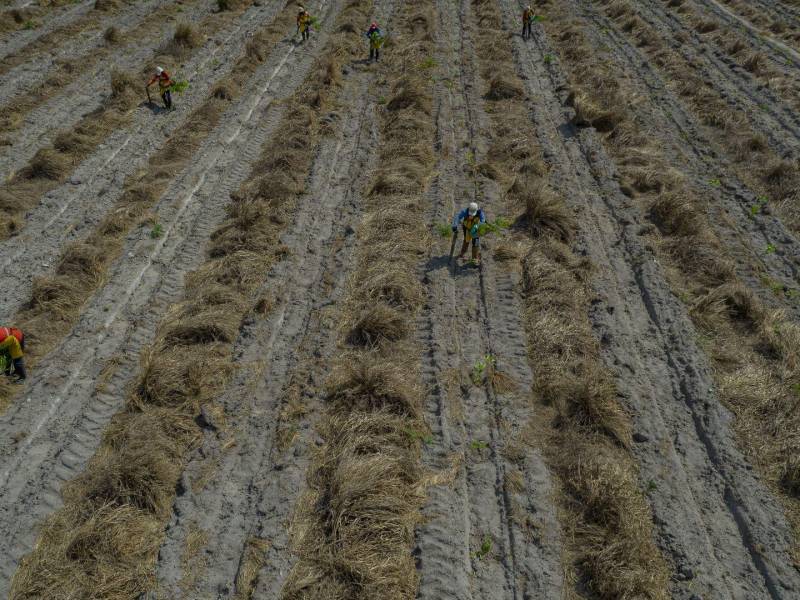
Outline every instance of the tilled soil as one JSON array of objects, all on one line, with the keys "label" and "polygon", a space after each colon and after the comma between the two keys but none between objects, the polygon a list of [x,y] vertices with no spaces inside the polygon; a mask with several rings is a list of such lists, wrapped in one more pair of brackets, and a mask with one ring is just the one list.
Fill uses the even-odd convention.
[{"label": "tilled soil", "polygon": [[[29,549],[34,538],[32,529],[22,523],[25,518],[32,524],[59,505],[58,489],[61,483],[79,473],[100,441],[100,432],[121,405],[126,387],[136,375],[137,358],[142,346],[151,339],[159,318],[181,291],[183,274],[198,266],[205,241],[224,215],[218,199],[238,187],[258,155],[257,150],[272,136],[280,114],[279,99],[290,95],[314,60],[312,54],[296,52],[291,42],[278,46],[251,81],[251,92],[230,109],[210,140],[205,144],[190,168],[178,178],[155,210],[163,227],[163,236],[154,241],[143,228],[130,234],[121,259],[114,265],[104,288],[89,302],[79,323],[54,353],[41,362],[21,402],[16,403],[2,418],[9,443],[4,449],[2,474],[4,525],[11,526],[7,531],[3,581],[8,582],[19,555]],[[75,360],[74,347],[93,348]],[[10,513],[21,511],[20,518],[12,517]],[[23,434],[19,444],[12,441]],[[250,19],[253,28],[260,22]]]},{"label": "tilled soil", "polygon": [[[585,283],[592,296],[586,316],[633,432],[630,453],[652,518],[653,541],[670,571],[668,595],[680,599],[786,599],[800,596],[799,543],[783,503],[735,437],[736,416],[723,405],[708,349],[668,265],[651,246],[655,228],[638,195],[620,185],[623,166],[603,131],[575,123],[569,67],[550,21],[568,22],[608,55],[636,124],[658,142],[663,160],[690,180],[740,282],[767,306],[781,309],[792,323],[800,317],[800,246],[796,229],[777,212],[752,210],[763,189],[692,105],[677,91],[673,73],[599,0],[537,3],[545,16],[528,41],[518,34],[521,3],[511,0],[436,0],[432,57],[394,67],[430,77],[433,93],[432,128],[435,165],[419,212],[432,234],[416,269],[424,300],[410,327],[419,358],[426,432],[406,431],[422,459],[422,514],[404,551],[416,561],[418,599],[606,598],[569,553],[570,501],[589,514],[603,499],[566,497],[564,475],[551,472],[545,440],[537,438],[535,403],[540,372],[530,356],[520,258],[498,258],[501,243],[532,244],[538,235],[517,218],[527,207],[508,206],[509,189],[480,167],[492,161],[494,128],[481,61],[479,5],[490,3],[502,14],[501,40],[513,49],[513,68],[524,87],[510,95],[530,119],[552,188],[564,199],[576,224],[570,250],[591,264]],[[309,488],[312,464],[328,443],[320,434],[328,403],[326,384],[344,344],[345,300],[364,241],[357,233],[368,200],[361,196],[377,170],[388,94],[384,64],[350,59],[338,68],[334,108],[319,115],[322,130],[309,175],[276,246],[281,257],[259,279],[257,311],[241,321],[233,347],[235,371],[215,402],[222,412],[197,407],[198,438],[186,458],[153,573],[151,598],[279,598],[297,558],[292,552],[292,516]],[[131,229],[119,254],[68,335],[38,361],[23,389],[0,419],[0,594],[7,594],[21,559],[34,548],[44,519],[62,506],[61,486],[84,471],[143,368],[140,361],[162,320],[183,296],[184,277],[203,263],[213,233],[226,218],[226,204],[246,180],[265,149],[281,146],[286,102],[325,59],[324,50],[347,0],[317,0],[309,5],[322,27],[300,45],[291,31],[271,49],[184,169],[175,172],[147,222],[160,224],[157,236],[144,223]],[[26,216],[22,233],[0,243],[0,307],[8,319],[30,300],[33,278],[53,272],[53,260],[69,243],[87,238],[121,195],[124,180],[142,169],[223,79],[254,33],[275,19],[286,3],[257,1],[187,55],[179,74],[192,83],[169,113],[142,104]],[[737,1],[636,2],[638,17],[760,135],[773,155],[795,164],[800,153],[800,126],[794,98],[800,55],[791,33],[751,21]],[[138,71],[172,36],[173,22],[149,30],[31,111],[8,145],[0,148],[0,172],[11,175],[54,137],[103,104],[109,64]],[[60,57],[91,51],[101,43],[104,26],[136,27],[158,2],[133,2],[102,18],[100,28],[60,39],[52,50],[17,59],[29,43],[84,17],[95,2],[50,9],[37,29],[8,32],[0,40],[0,103],[37,84]],[[480,268],[448,255],[451,216],[472,201],[511,224],[485,237]],[[777,82],[765,82],[732,59],[712,33],[701,33],[676,9],[681,3],[735,31],[773,68]],[[390,35],[383,53],[392,53],[392,30],[401,2],[377,0],[372,15]],[[758,0],[751,5],[771,21],[797,19],[798,6]],[[217,9],[214,1],[183,2],[181,21],[199,23]],[[359,573],[337,562],[327,566],[356,590]],[[326,516],[337,511],[322,497],[313,508]],[[611,553],[616,539],[597,542]]]}]

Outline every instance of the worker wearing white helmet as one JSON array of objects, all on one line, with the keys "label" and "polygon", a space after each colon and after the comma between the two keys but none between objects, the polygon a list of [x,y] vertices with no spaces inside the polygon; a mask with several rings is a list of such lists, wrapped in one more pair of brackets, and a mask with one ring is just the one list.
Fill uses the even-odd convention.
[{"label": "worker wearing white helmet", "polygon": [[154,83],[158,82],[160,94],[166,108],[172,108],[171,92],[170,90],[173,84],[173,83],[168,73],[162,68],[162,67],[156,66],[155,73],[146,86],[148,90]]},{"label": "worker wearing white helmet", "polygon": [[484,211],[480,208],[476,202],[471,202],[469,206],[456,214],[452,222],[452,231],[455,236],[460,223],[464,234],[464,238],[459,258],[463,258],[470,243],[472,246],[472,262],[479,265],[480,259],[480,225],[486,222]]},{"label": "worker wearing white helmet", "polygon": [[531,7],[531,5],[527,5],[523,12],[522,16],[523,26],[523,30],[522,35],[523,39],[529,39],[532,35],[532,24],[534,20],[534,13]]}]

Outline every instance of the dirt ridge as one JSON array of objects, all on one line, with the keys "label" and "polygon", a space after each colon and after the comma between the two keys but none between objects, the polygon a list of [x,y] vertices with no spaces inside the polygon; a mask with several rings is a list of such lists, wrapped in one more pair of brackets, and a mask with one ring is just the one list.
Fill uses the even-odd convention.
[{"label": "dirt ridge", "polygon": [[[151,340],[159,318],[170,304],[180,297],[183,274],[197,266],[211,230],[224,218],[223,208],[216,200],[220,195],[237,187],[258,155],[256,150],[271,136],[279,120],[276,100],[290,93],[311,63],[308,58],[290,68],[288,62],[280,70],[280,93],[275,93],[277,81],[262,91],[262,104],[251,107],[255,95],[242,97],[239,110],[233,106],[214,136],[205,145],[192,169],[174,184],[157,209],[164,214],[165,231],[157,249],[142,229],[130,235],[120,261],[113,268],[107,285],[85,310],[80,322],[59,348],[89,343],[92,353],[86,364],[73,365],[66,350],[55,351],[50,364],[43,362],[28,397],[29,401],[1,418],[3,429],[33,433],[33,427],[38,426],[37,439],[25,438],[25,447],[8,447],[3,454],[3,473],[12,461],[29,465],[28,473],[17,473],[13,482],[4,477],[3,523],[14,524],[17,533],[6,532],[9,556],[16,556],[27,547],[19,536],[31,542],[32,527],[21,527],[20,521],[10,518],[8,510],[18,510],[22,505],[11,501],[23,494],[27,498],[40,498],[41,505],[28,500],[25,519],[34,523],[42,516],[60,505],[59,488],[62,482],[80,472],[96,448],[105,425],[120,408],[126,391],[138,368],[138,353]],[[249,85],[256,93],[277,71],[286,52],[279,51],[263,64]],[[119,305],[119,298],[136,278],[142,281],[129,305]],[[52,419],[53,406],[58,406],[59,420],[39,422],[48,408]],[[92,332],[100,327],[104,334],[98,341]],[[93,400],[84,407],[80,399],[87,396]],[[53,394],[60,394],[61,404],[54,404]],[[64,449],[65,442],[74,436],[74,440]],[[116,308],[110,315],[107,310],[110,305]],[[5,571],[14,563],[4,563]]]},{"label": "dirt ridge", "polygon": [[[598,293],[593,319],[610,368],[617,373],[619,389],[631,411],[638,430],[648,439],[634,446],[640,465],[644,487],[655,481],[658,491],[650,494],[661,544],[675,562],[677,571],[692,574],[688,579],[673,581],[673,595],[689,598],[695,589],[722,590],[734,597],[774,597],[770,589],[778,588],[784,595],[799,587],[788,553],[790,538],[788,528],[773,498],[754,478],[733,441],[729,426],[730,415],[719,403],[706,359],[694,342],[693,325],[675,297],[671,295],[660,269],[637,238],[643,221],[614,181],[612,164],[591,130],[568,129],[565,141],[541,141],[553,153],[552,168],[565,189],[579,189],[572,197],[585,197],[586,218],[595,224],[581,228],[581,243],[603,268],[595,278]],[[538,89],[550,90],[548,98],[534,104],[550,109],[554,115],[564,115],[563,98],[555,91],[569,89],[557,72],[558,65],[546,66],[543,55],[556,53],[544,37],[537,37],[531,46],[515,41],[518,56],[529,76],[538,72],[537,82],[530,80],[529,95],[539,99]],[[753,559],[753,551],[758,546],[769,559],[767,565]],[[671,381],[670,389],[664,389],[664,381]],[[577,173],[584,182],[575,181]]]}]

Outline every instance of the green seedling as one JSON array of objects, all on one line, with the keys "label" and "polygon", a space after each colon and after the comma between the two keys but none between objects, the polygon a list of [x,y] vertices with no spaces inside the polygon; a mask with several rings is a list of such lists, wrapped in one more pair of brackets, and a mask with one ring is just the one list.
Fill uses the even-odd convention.
[{"label": "green seedling", "polygon": [[150,233],[150,237],[151,239],[155,239],[160,238],[163,234],[163,229],[161,224],[160,223],[156,223],[153,227]]},{"label": "green seedling", "polygon": [[451,225],[449,224],[437,223],[435,227],[440,237],[444,238],[449,239],[453,234]]},{"label": "green seedling", "polygon": [[717,178],[716,178],[709,180],[708,184],[714,187],[720,187],[721,185],[721,180]]},{"label": "green seedling", "polygon": [[754,216],[761,212],[766,206],[768,203],[768,196],[762,195],[757,197],[756,202],[750,209],[751,216]]},{"label": "green seedling", "polygon": [[452,90],[454,87],[454,83],[452,79],[446,79],[445,82],[445,86],[446,86],[448,90]]},{"label": "green seedling", "polygon": [[387,99],[386,96],[380,96],[377,101],[379,105],[380,104],[383,105],[387,103]]},{"label": "green seedling", "polygon": [[494,233],[499,233],[504,230],[509,228],[511,224],[509,220],[499,215],[494,221],[488,221],[480,225],[478,231],[480,236],[485,236]]},{"label": "green seedling", "polygon": [[795,395],[800,398],[800,383],[796,383],[791,386],[792,391]]},{"label": "green seedling", "polygon": [[491,537],[487,535],[484,538],[479,549],[473,554],[473,557],[479,560],[483,559],[486,556],[491,552],[493,543]]},{"label": "green seedling", "polygon": [[180,94],[189,88],[189,84],[188,81],[183,80],[181,81],[177,81],[172,84],[169,89],[171,93],[172,92]]},{"label": "green seedling", "polygon": [[478,386],[482,384],[486,373],[487,368],[496,366],[496,358],[492,355],[488,354],[477,361],[473,367],[471,374],[471,378],[474,384]]},{"label": "green seedling", "polygon": [[312,16],[311,22],[311,26],[315,31],[319,31],[321,27],[321,22],[318,17],[314,16]]},{"label": "green seedling", "polygon": [[421,69],[431,69],[437,66],[437,64],[434,58],[432,57],[428,57],[422,61],[419,65]]},{"label": "green seedling", "polygon": [[27,30],[31,30],[36,28],[36,23],[32,20],[26,20],[23,24],[23,29]]},{"label": "green seedling", "polygon": [[488,443],[484,441],[480,440],[473,440],[470,444],[470,446],[473,450],[478,451],[484,450],[484,449],[488,448]]},{"label": "green seedling", "polygon": [[532,21],[537,23],[540,22],[544,21],[544,16],[540,15],[535,15],[532,17]]},{"label": "green seedling", "polygon": [[474,168],[477,164],[474,152],[470,151],[468,151],[466,155],[466,159],[468,164],[472,167]]},{"label": "green seedling", "polygon": [[553,55],[549,54],[545,54],[543,58],[543,62],[546,64],[551,64],[554,60],[554,59]]},{"label": "green seedling", "polygon": [[647,491],[652,492],[656,490],[657,490],[657,485],[654,480],[649,480],[647,484]]},{"label": "green seedling", "polygon": [[762,284],[766,287],[770,289],[773,294],[777,296],[783,294],[784,286],[778,281],[764,275],[761,280]]},{"label": "green seedling", "polygon": [[773,244],[769,243],[766,247],[766,253],[769,254],[773,254],[776,252],[776,248]]},{"label": "green seedling", "polygon": [[404,432],[410,439],[415,441],[418,440],[427,445],[433,443],[433,436],[427,433],[421,432],[415,430],[410,428],[405,428]]}]

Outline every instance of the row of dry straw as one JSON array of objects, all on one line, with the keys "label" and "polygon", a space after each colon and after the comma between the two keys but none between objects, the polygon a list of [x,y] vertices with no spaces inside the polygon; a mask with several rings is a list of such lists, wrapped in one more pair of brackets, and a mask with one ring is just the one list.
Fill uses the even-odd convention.
[{"label": "row of dry straw", "polygon": [[[213,233],[205,264],[186,277],[185,299],[173,305],[159,326],[155,342],[143,353],[141,373],[123,412],[116,416],[104,434],[102,445],[83,474],[64,485],[64,507],[46,520],[36,547],[23,561],[14,578],[11,598],[95,598],[129,600],[153,587],[155,562],[185,457],[201,436],[198,414],[221,393],[234,367],[232,349],[243,319],[254,311],[265,274],[284,252],[276,242],[289,219],[299,195],[303,193],[321,135],[320,118],[336,94],[341,59],[361,44],[350,21],[360,24],[361,12],[351,6],[340,15],[341,33],[334,34],[320,52],[325,58],[316,64],[295,93],[284,102],[285,113],[277,130],[283,135],[280,145],[269,143],[240,190],[231,198],[226,221]],[[258,55],[268,49],[255,47],[250,50]]]},{"label": "row of dry straw", "polygon": [[[107,271],[118,257],[126,236],[135,227],[149,222],[148,212],[173,181],[190,162],[195,152],[212,131],[229,105],[240,94],[240,86],[258,66],[262,53],[279,39],[291,21],[291,11],[285,10],[281,22],[257,34],[248,44],[246,52],[235,63],[231,72],[221,79],[204,102],[187,116],[185,121],[157,152],[150,157],[145,167],[130,175],[124,183],[122,194],[99,224],[82,240],[67,245],[56,260],[54,273],[34,279],[30,298],[12,321],[24,330],[30,341],[29,357],[33,362],[50,352],[71,330],[79,318],[85,302],[104,284]],[[76,161],[89,153],[101,139],[87,133],[82,122],[72,131],[59,134],[54,141],[54,150],[41,150],[33,159],[34,163],[48,165],[48,156],[58,156],[66,162],[69,155]],[[115,72],[112,76],[112,106],[98,114],[96,124],[111,118],[119,125],[119,111],[131,109],[141,88],[134,74]],[[199,46],[201,39],[195,28],[179,25],[173,38],[159,55],[159,63],[170,65],[182,59],[191,47]],[[6,385],[0,387],[0,410],[12,400],[13,389]],[[53,179],[46,177],[46,186],[55,185],[67,172],[57,171]],[[99,127],[92,130],[99,135],[106,129]],[[35,176],[28,183],[32,184],[38,180]]]},{"label": "row of dry straw", "polygon": [[486,97],[491,126],[488,165],[482,171],[493,178],[501,188],[508,213],[517,215],[515,233],[520,244],[499,246],[495,257],[501,260],[521,259],[529,354],[534,373],[534,421],[527,442],[541,447],[561,492],[561,522],[565,532],[565,570],[572,585],[588,588],[600,598],[667,598],[669,573],[655,542],[650,508],[639,486],[635,462],[629,450],[631,439],[631,420],[616,398],[613,376],[604,366],[589,318],[591,265],[570,249],[577,229],[575,214],[558,191],[549,186],[547,166],[543,163],[534,125],[530,121],[523,83],[518,75],[511,40],[504,33],[501,13],[495,0],[472,0],[478,46],[492,51],[479,54],[479,67],[488,87]]},{"label": "row of dry straw", "polygon": [[417,66],[432,52],[436,24],[430,0],[402,4],[383,68],[388,72],[391,91],[381,115],[381,142],[376,172],[365,194],[366,212],[358,230],[360,247],[343,318],[343,356],[336,362],[327,397],[327,409],[318,430],[326,442],[315,457],[308,474],[308,491],[299,503],[291,525],[293,550],[299,556],[281,595],[285,600],[372,600],[407,600],[415,596],[418,580],[411,547],[423,497],[419,443],[414,433],[422,428],[417,349],[413,343],[415,316],[422,305],[422,289],[416,271],[426,251],[427,234],[420,220],[421,204],[434,164],[431,82]]},{"label": "row of dry straw", "polygon": [[[617,125],[607,140],[621,164],[638,162],[654,183],[640,197],[660,235],[657,241],[662,257],[681,278],[671,283],[690,304],[692,318],[705,335],[706,349],[713,361],[721,398],[737,417],[734,425],[745,452],[781,497],[795,531],[800,532],[800,423],[800,413],[797,409],[800,386],[800,327],[782,311],[768,308],[775,303],[764,289],[752,290],[736,276],[733,261],[712,228],[698,192],[686,184],[687,177],[671,168],[661,149],[650,141],[646,132],[638,130],[636,119],[626,111],[619,111],[622,90],[615,84],[615,94],[596,91],[610,89],[611,75],[597,63],[585,40],[571,27],[564,28],[561,39],[565,55],[575,66],[575,79],[588,82],[579,94],[601,111],[618,113]],[[717,95],[693,75],[687,75],[679,57],[655,41],[654,32],[639,19],[629,30],[626,25],[636,10],[629,2],[619,1],[606,9],[637,40],[646,35],[652,42],[644,48],[662,61],[667,76],[689,82],[677,90],[706,124],[720,129],[731,153],[737,159],[736,172],[752,185],[763,185],[775,199],[796,207],[797,166],[786,162],[769,163],[752,177],[744,173],[772,154],[747,128],[740,129],[740,120]],[[784,292],[766,276],[764,283],[782,296]],[[780,214],[794,224],[793,212],[781,209]],[[711,120],[712,111],[719,115]]]}]

